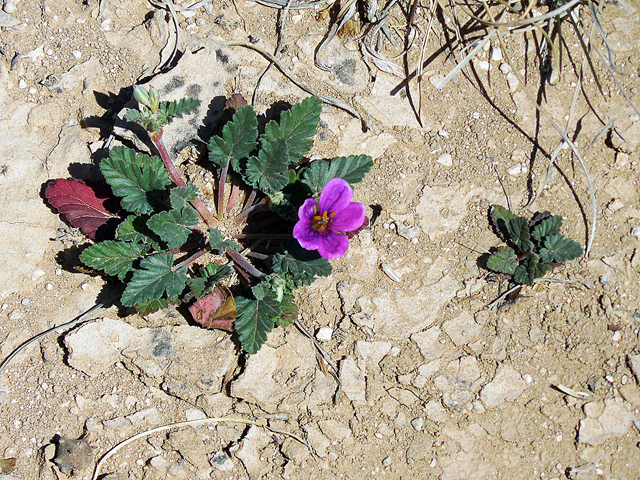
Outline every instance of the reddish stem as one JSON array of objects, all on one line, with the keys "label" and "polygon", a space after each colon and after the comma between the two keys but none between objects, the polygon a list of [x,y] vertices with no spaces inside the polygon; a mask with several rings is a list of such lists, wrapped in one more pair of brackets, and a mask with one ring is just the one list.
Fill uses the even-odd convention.
[{"label": "reddish stem", "polygon": [[232,236],[232,238],[241,239],[258,239],[279,240],[285,240],[294,238],[292,234],[237,234]]},{"label": "reddish stem", "polygon": [[[159,153],[165,167],[172,181],[178,186],[185,186],[186,183],[177,170],[171,159],[162,139],[162,131],[152,132],[150,136]],[[216,225],[217,220],[204,203],[198,198],[190,202],[192,206],[196,209],[208,226]]]},{"label": "reddish stem", "polygon": [[235,250],[228,248],[225,253],[239,266],[245,271],[249,274],[260,279],[266,275],[257,269],[242,255]]},{"label": "reddish stem", "polygon": [[231,187],[231,192],[229,202],[226,209],[226,213],[229,213],[230,211],[236,204],[238,202],[240,190],[237,184],[233,183]]},{"label": "reddish stem", "polygon": [[251,207],[256,197],[257,191],[254,189],[253,188],[245,204],[246,208],[247,208]]},{"label": "reddish stem", "polygon": [[218,196],[218,218],[220,219],[224,218],[224,200],[225,186],[228,169],[228,165],[222,169],[220,175],[219,183]]},{"label": "reddish stem", "polygon": [[211,251],[211,247],[209,246],[202,249],[189,257],[178,264],[174,265],[170,270],[175,271],[183,267],[187,267],[194,263],[200,257]]},{"label": "reddish stem", "polygon": [[261,212],[270,210],[269,206],[262,204],[264,203],[259,203],[244,210],[238,214],[235,218],[235,224],[239,224],[246,220],[249,216]]}]

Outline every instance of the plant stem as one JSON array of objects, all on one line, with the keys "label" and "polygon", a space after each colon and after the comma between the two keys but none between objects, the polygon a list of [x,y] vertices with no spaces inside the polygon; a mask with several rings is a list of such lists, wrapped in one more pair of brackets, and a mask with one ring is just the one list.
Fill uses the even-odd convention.
[{"label": "plant stem", "polygon": [[176,271],[181,268],[190,266],[192,264],[199,258],[212,250],[210,246],[208,246],[195,253],[189,257],[178,264],[174,265],[171,269],[172,271]]},{"label": "plant stem", "polygon": [[230,198],[226,208],[226,213],[229,213],[231,209],[235,206],[238,201],[239,197],[240,190],[238,185],[232,182]]},{"label": "plant stem", "polygon": [[252,206],[247,208],[238,214],[235,218],[236,224],[239,224],[246,220],[249,216],[260,212],[269,210],[269,208],[261,203]]},{"label": "plant stem", "polygon": [[249,274],[260,279],[266,275],[254,267],[245,257],[235,250],[228,248],[225,253],[239,266],[245,271]]},{"label": "plant stem", "polygon": [[256,189],[254,188],[253,188],[245,204],[246,208],[247,208],[251,207],[256,197],[257,193]]},{"label": "plant stem", "polygon": [[237,234],[232,236],[232,238],[239,239],[257,239],[278,240],[285,240],[294,238],[292,234]]},{"label": "plant stem", "polygon": [[[177,170],[171,159],[162,139],[162,129],[160,132],[151,132],[150,137],[157,149],[171,179],[177,186],[186,186],[186,183]],[[196,209],[208,226],[216,225],[217,220],[204,203],[198,198],[190,202],[192,206]]]},{"label": "plant stem", "polygon": [[224,218],[224,200],[225,186],[228,169],[228,165],[221,169],[219,181],[218,198],[218,218],[220,219]]}]

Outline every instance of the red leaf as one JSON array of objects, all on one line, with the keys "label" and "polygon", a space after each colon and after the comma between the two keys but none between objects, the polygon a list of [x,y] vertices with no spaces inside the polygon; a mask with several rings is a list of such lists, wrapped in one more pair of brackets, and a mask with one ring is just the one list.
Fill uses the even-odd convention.
[{"label": "red leaf", "polygon": [[233,93],[227,100],[225,104],[225,108],[232,109],[236,111],[242,107],[248,105],[248,103],[242,95],[238,93]]},{"label": "red leaf", "polygon": [[220,329],[233,332],[233,325],[236,315],[236,308],[234,298],[227,288],[215,287],[210,293],[200,298],[188,308],[195,321],[206,328],[215,329]]},{"label": "red leaf", "polygon": [[81,229],[84,234],[91,238],[95,238],[96,231],[110,219],[119,217],[109,210],[105,205],[109,198],[98,198],[95,191],[81,180],[71,179],[57,179],[49,182],[45,191],[45,195],[50,204],[66,217],[68,222],[73,226]]}]

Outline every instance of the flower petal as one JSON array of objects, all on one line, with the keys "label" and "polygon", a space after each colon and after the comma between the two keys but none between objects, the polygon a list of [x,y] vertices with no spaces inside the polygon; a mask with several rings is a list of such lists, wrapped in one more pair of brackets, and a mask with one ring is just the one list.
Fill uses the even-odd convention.
[{"label": "flower petal", "polygon": [[321,214],[326,211],[330,213],[342,210],[348,206],[353,196],[353,192],[348,182],[340,178],[334,178],[326,184],[321,193],[318,205],[318,212]]},{"label": "flower petal", "polygon": [[356,202],[351,202],[348,206],[337,213],[332,220],[331,230],[339,232],[347,232],[358,229],[363,223],[365,219],[365,207],[362,203]]},{"label": "flower petal", "polygon": [[341,257],[347,251],[349,244],[348,238],[345,235],[331,232],[327,235],[320,236],[320,242],[317,248],[318,251],[321,256],[326,259],[333,259]]},{"label": "flower petal", "polygon": [[304,249],[313,250],[317,249],[320,242],[320,234],[313,228],[312,223],[315,201],[312,199],[307,199],[299,209],[299,216],[300,220],[295,224],[293,231],[293,236],[300,244]]}]

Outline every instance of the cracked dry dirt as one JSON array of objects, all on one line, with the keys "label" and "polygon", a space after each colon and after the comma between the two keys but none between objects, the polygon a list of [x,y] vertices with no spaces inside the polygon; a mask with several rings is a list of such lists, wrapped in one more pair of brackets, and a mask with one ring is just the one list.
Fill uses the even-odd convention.
[{"label": "cracked dry dirt", "polygon": [[[374,168],[354,192],[377,219],[334,264],[334,273],[298,293],[302,324],[315,335],[339,369],[340,390],[309,340],[293,328],[275,330],[259,354],[243,358],[226,332],[201,330],[179,311],[160,312],[144,318],[108,308],[94,320],[67,333],[50,335],[22,352],[0,376],[0,458],[17,460],[10,479],[67,478],[68,464],[53,465],[53,437],[84,438],[92,448],[90,457],[76,465],[76,478],[91,478],[95,461],[118,442],[147,429],[174,422],[226,416],[261,422],[303,438],[313,451],[288,436],[251,425],[220,423],[166,430],[131,443],[107,461],[100,472],[104,479],[176,478],[405,479],[640,479],[640,345],[639,275],[640,267],[639,119],[624,100],[601,62],[594,62],[602,80],[602,92],[587,75],[569,129],[585,159],[597,197],[598,229],[590,256],[557,268],[549,276],[569,283],[541,283],[501,310],[486,309],[499,291],[477,264],[480,255],[500,243],[488,226],[488,207],[495,202],[506,206],[505,189],[519,214],[547,210],[564,218],[563,233],[585,244],[591,205],[584,177],[568,149],[561,150],[556,171],[545,181],[548,158],[558,143],[557,133],[539,119],[520,88],[511,89],[496,44],[479,54],[470,81],[462,75],[439,92],[433,87],[454,65],[440,54],[424,69],[422,125],[418,124],[401,81],[364,64],[354,38],[336,39],[330,52],[344,66],[329,74],[313,67],[313,52],[329,27],[319,8],[291,11],[281,59],[289,70],[319,93],[340,96],[372,122],[375,130],[363,133],[359,120],[325,105],[311,159],[363,153],[376,158]],[[45,205],[40,192],[47,179],[62,177],[91,178],[111,132],[121,141],[135,140],[113,119],[130,97],[132,83],[151,81],[170,95],[198,94],[204,108],[194,117],[167,129],[169,147],[180,156],[185,171],[206,191],[216,183],[192,164],[221,111],[220,98],[239,91],[249,98],[266,62],[254,52],[221,46],[223,40],[250,38],[269,52],[275,48],[277,11],[248,1],[218,2],[179,15],[181,57],[173,70],[154,76],[154,69],[166,60],[175,35],[170,18],[149,3],[130,0],[105,3],[101,16],[97,1],[21,0],[4,4],[17,23],[0,33],[0,250],[1,358],[31,336],[80,314],[106,295],[104,280],[73,271],[83,239],[71,235],[59,240],[64,222]],[[627,0],[605,4],[601,20],[616,59],[620,82],[636,105],[640,102],[640,4]],[[559,124],[566,125],[581,57],[578,40],[566,34],[568,54],[558,81],[537,92],[534,37],[510,36],[506,40],[518,68],[527,73],[530,90]],[[255,108],[263,113],[281,100],[293,104],[305,96],[273,67],[262,81]],[[545,185],[535,203],[525,211],[528,182]],[[429,18],[425,7],[414,20],[423,35]],[[615,133],[598,136],[609,119],[614,121]],[[430,41],[442,47],[447,39],[436,30]],[[383,273],[382,263],[393,269],[400,283]]]}]

